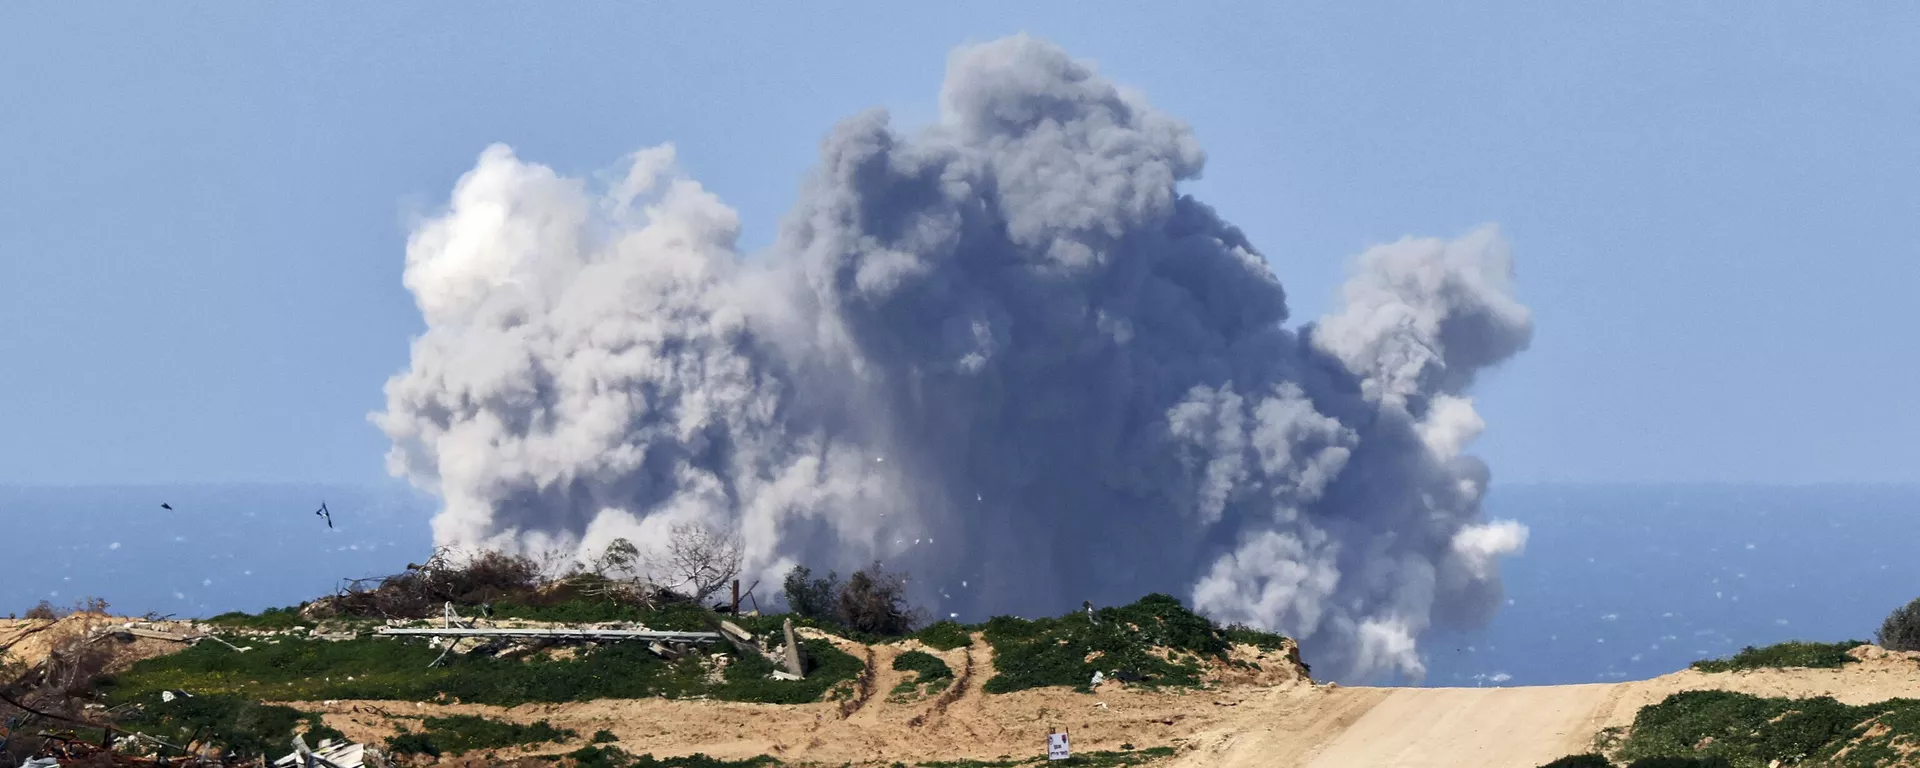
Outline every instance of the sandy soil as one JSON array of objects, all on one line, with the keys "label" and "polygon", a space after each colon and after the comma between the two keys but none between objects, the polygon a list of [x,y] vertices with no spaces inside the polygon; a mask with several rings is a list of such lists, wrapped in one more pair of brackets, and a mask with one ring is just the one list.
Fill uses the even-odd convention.
[{"label": "sandy soil", "polygon": [[[149,622],[122,617],[77,613],[55,620],[33,619],[0,619],[0,666],[30,667],[44,661],[57,648],[73,648],[102,630],[131,623],[150,629],[190,635],[196,631],[191,624],[184,622]],[[182,643],[146,638],[127,640],[110,637],[101,639],[93,647],[108,650],[111,655],[105,670],[118,671],[139,660],[178,651],[186,646]]]},{"label": "sandy soil", "polygon": [[[1864,661],[1835,670],[1795,669],[1713,674],[1684,671],[1649,680],[1624,683],[1506,688],[1341,688],[1322,692],[1319,701],[1306,703],[1327,713],[1323,718],[1303,717],[1285,705],[1276,713],[1259,712],[1252,720],[1228,724],[1225,733],[1182,754],[1172,765],[1245,767],[1262,766],[1394,766],[1444,768],[1532,768],[1566,755],[1589,751],[1601,730],[1629,725],[1640,708],[1685,690],[1734,690],[1761,696],[1806,697],[1830,696],[1849,704],[1865,704],[1892,698],[1920,697],[1920,654],[1891,654],[1865,646],[1854,653]],[[1281,728],[1258,722],[1276,716],[1290,723],[1326,724],[1335,727]]]}]

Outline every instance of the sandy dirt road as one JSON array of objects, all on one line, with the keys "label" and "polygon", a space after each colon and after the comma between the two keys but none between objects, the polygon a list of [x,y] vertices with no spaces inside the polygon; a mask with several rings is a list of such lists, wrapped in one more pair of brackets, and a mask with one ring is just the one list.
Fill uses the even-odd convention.
[{"label": "sandy dirt road", "polygon": [[1494,689],[1399,688],[1388,694],[1305,763],[1310,768],[1333,768],[1338,766],[1477,767],[1492,768],[1507,766],[1531,768],[1564,756],[1584,751],[1600,728],[1609,704],[1623,693],[1618,685],[1597,684]]},{"label": "sandy dirt road", "polygon": [[1629,726],[1639,709],[1686,690],[1732,690],[1760,696],[1808,697],[1831,696],[1847,704],[1865,704],[1895,698],[1920,698],[1920,665],[1915,657],[1865,648],[1854,651],[1863,661],[1840,669],[1780,669],[1723,674],[1684,671],[1648,680],[1621,683],[1507,688],[1309,688],[1275,698],[1269,710],[1252,706],[1211,734],[1202,734],[1173,764],[1183,766],[1326,768],[1533,768],[1560,757],[1589,751],[1604,728]]}]

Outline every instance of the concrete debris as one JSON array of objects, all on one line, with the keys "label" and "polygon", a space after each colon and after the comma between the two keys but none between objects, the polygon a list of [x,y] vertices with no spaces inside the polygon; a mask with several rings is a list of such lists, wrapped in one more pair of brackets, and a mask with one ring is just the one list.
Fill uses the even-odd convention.
[{"label": "concrete debris", "polygon": [[1099,670],[1093,673],[1090,684],[1092,686],[1097,687],[1105,681],[1105,674]]},{"label": "concrete debris", "polygon": [[787,681],[798,681],[803,680],[803,677],[789,673],[783,670],[773,670],[769,676],[771,679]]},{"label": "concrete debris", "polygon": [[753,642],[754,636],[737,625],[729,621],[719,620],[720,631],[731,639],[741,642]]},{"label": "concrete debris", "polygon": [[377,755],[361,743],[336,743],[330,739],[322,740],[317,748],[308,748],[303,737],[295,736],[294,741],[295,751],[273,762],[274,768],[357,768],[378,763]]},{"label": "concrete debris", "polygon": [[804,664],[799,643],[795,635],[793,623],[790,618],[785,620],[783,628],[785,645],[784,662],[786,672],[793,675],[795,679],[802,679],[804,675]]}]

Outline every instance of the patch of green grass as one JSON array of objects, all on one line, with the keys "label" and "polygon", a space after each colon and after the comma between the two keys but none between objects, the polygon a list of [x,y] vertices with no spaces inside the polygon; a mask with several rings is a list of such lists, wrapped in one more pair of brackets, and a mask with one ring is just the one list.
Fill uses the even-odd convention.
[{"label": "patch of green grass", "polygon": [[648,754],[634,756],[616,747],[602,747],[588,746],[561,756],[571,761],[578,768],[776,768],[781,765],[775,758],[765,755],[744,760],[732,761],[713,758],[702,754],[680,757],[657,759]]},{"label": "patch of green grass", "polygon": [[319,716],[284,706],[264,704],[241,696],[205,694],[177,698],[170,702],[159,702],[156,694],[119,723],[122,727],[178,744],[197,739],[221,745],[234,755],[276,757],[290,749],[290,738],[301,725],[308,725],[307,737],[310,744],[321,738],[345,739],[338,731],[323,725]]},{"label": "patch of green grass", "polygon": [[289,606],[278,608],[269,608],[257,614],[250,614],[239,611],[223,613],[210,618],[205,621],[214,625],[239,629],[280,630],[308,627],[313,625],[300,615],[301,606]]},{"label": "patch of green grass", "polygon": [[[1642,708],[1614,756],[1635,766],[1656,759],[1722,760],[1730,768],[1757,768],[1778,760],[1782,763],[1867,768],[1910,760],[1899,748],[1920,741],[1920,700],[1896,699],[1869,705],[1849,706],[1827,697],[1801,699],[1765,698],[1725,691],[1692,691],[1675,694],[1659,703]],[[1665,763],[1671,765],[1701,765],[1707,763]]]},{"label": "patch of green grass", "polygon": [[1059,618],[1028,620],[1004,616],[988,621],[984,634],[994,649],[997,674],[983,686],[988,693],[1003,693],[1045,686],[1068,686],[1086,690],[1096,670],[1112,676],[1117,672],[1130,672],[1142,676],[1146,685],[1195,687],[1202,683],[1202,658],[1224,659],[1232,641],[1229,632],[1187,609],[1175,597],[1154,593],[1128,606],[1101,609],[1091,617],[1078,611]]},{"label": "patch of green grass", "polygon": [[470,715],[458,715],[449,717],[427,718],[423,721],[424,731],[399,734],[388,741],[389,751],[395,754],[423,754],[435,756],[447,753],[457,756],[471,751],[541,743],[566,741],[578,737],[576,732],[566,729],[556,729],[544,720],[525,725]]},{"label": "patch of green grass", "polygon": [[907,651],[896,656],[891,666],[895,671],[912,671],[917,673],[917,682],[931,682],[935,680],[952,678],[954,674],[951,668],[940,658],[921,651]]},{"label": "patch of green grass", "polygon": [[945,690],[954,678],[953,670],[940,658],[921,651],[907,651],[896,656],[891,666],[895,671],[911,671],[916,673],[913,678],[901,681],[889,694],[895,696],[906,696],[918,692],[921,686],[926,686],[925,693],[931,695]]},{"label": "patch of green grass", "polygon": [[1857,661],[1846,653],[1865,641],[1851,640],[1833,643],[1791,641],[1761,648],[1747,646],[1730,658],[1696,661],[1691,665],[1693,669],[1709,673],[1768,668],[1836,668]]},{"label": "patch of green grass", "polygon": [[954,621],[939,621],[910,635],[929,647],[939,651],[948,651],[968,646],[972,643],[969,628]]},{"label": "patch of green grass", "polygon": [[1731,764],[1724,758],[1718,757],[1707,757],[1703,758],[1689,757],[1656,757],[1639,760],[1630,764],[1627,768],[1731,768]]},{"label": "patch of green grass", "polygon": [[339,699],[432,700],[442,694],[466,702],[510,706],[531,702],[581,701],[604,698],[707,697],[723,700],[789,704],[816,701],[836,683],[857,677],[864,664],[822,640],[802,641],[810,667],[805,681],[768,680],[773,664],[760,656],[736,656],[719,683],[710,683],[697,655],[670,662],[655,656],[639,643],[615,643],[588,650],[573,659],[503,659],[478,655],[450,656],[441,666],[428,667],[441,651],[417,640],[367,637],[341,641],[286,637],[254,644],[250,652],[238,653],[216,643],[200,643],[181,652],[140,661],[124,672],[101,680],[99,686],[113,701],[144,701],[166,689],[181,689],[200,694],[225,694],[266,701]]}]

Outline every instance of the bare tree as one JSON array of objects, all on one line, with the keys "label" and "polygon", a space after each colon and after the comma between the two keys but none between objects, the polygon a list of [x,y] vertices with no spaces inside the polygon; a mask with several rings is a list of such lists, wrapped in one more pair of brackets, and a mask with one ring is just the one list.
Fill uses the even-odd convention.
[{"label": "bare tree", "polygon": [[730,530],[718,531],[699,524],[681,524],[673,527],[665,546],[648,557],[647,566],[662,582],[662,586],[688,595],[696,601],[703,602],[738,576],[743,558],[743,544],[738,534]]}]

